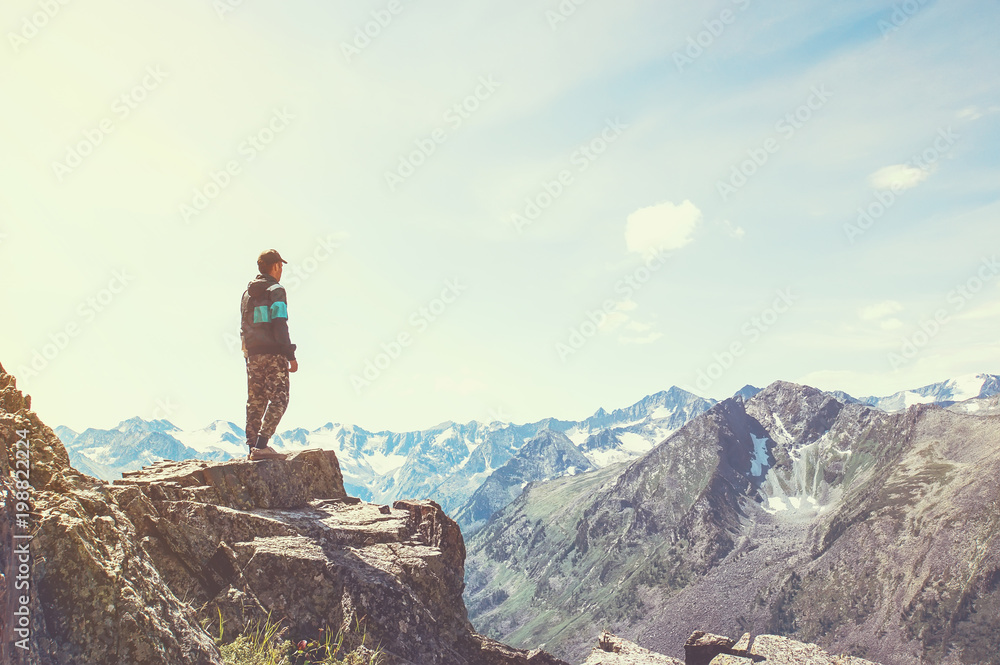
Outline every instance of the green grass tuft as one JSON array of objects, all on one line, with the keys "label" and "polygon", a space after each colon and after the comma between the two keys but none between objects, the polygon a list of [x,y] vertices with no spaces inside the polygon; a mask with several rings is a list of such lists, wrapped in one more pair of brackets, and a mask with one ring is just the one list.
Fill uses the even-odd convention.
[{"label": "green grass tuft", "polygon": [[[263,625],[255,624],[248,627],[246,631],[231,642],[220,647],[220,651],[224,665],[379,665],[382,661],[381,648],[373,649],[366,646],[367,632],[360,631],[360,646],[350,650],[346,646],[343,631],[334,636],[330,631],[323,631],[320,640],[302,640],[295,646],[289,639],[281,639],[286,630],[280,629],[280,623],[273,621],[269,617]],[[222,636],[222,623],[220,614],[219,636]],[[360,621],[357,627],[361,629]]]}]

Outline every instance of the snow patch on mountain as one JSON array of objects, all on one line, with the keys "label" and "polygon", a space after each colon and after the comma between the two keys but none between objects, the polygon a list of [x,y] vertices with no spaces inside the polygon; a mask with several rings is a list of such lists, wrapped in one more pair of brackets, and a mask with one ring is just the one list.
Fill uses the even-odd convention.
[{"label": "snow patch on mountain", "polygon": [[654,443],[649,440],[638,433],[625,431],[618,435],[622,442],[621,447],[624,451],[635,454],[637,456],[641,455],[652,449]]},{"label": "snow patch on mountain", "polygon": [[[768,507],[763,509],[768,513],[773,514],[784,512],[799,511],[803,509],[803,499],[794,496],[790,497],[768,497]],[[808,496],[805,499],[805,510],[814,514],[820,512],[821,507],[814,497]]]},{"label": "snow patch on mountain", "polygon": [[763,469],[769,466],[768,458],[767,445],[767,437],[761,437],[751,434],[754,445],[754,456],[751,460],[751,468],[750,472],[752,476],[757,477],[761,476]]},{"label": "snow patch on mountain", "polygon": [[217,452],[223,452],[232,457],[246,456],[248,450],[245,431],[233,423],[219,420],[202,429],[188,432],[177,429],[171,430],[171,436],[187,447],[202,453]]},{"label": "snow patch on mountain", "polygon": [[595,468],[602,468],[611,465],[636,459],[636,456],[618,448],[619,449],[601,450],[594,450],[585,452],[584,455],[591,463]]},{"label": "snow patch on mountain", "polygon": [[957,402],[975,398],[987,397],[996,394],[996,390],[989,385],[991,378],[995,379],[998,378],[988,374],[973,374],[957,377],[951,381],[945,382],[948,390],[950,390],[950,399]]},{"label": "snow patch on mountain", "polygon": [[407,460],[407,456],[394,454],[386,454],[380,451],[368,452],[364,458],[372,470],[376,473],[382,475],[388,475],[393,473],[404,465]]},{"label": "snow patch on mountain", "polygon": [[81,449],[78,452],[93,461],[105,466],[113,464],[115,460],[111,455],[111,446],[108,445],[104,446],[98,446]]},{"label": "snow patch on mountain", "polygon": [[[845,467],[850,458],[852,450],[840,448],[841,442],[827,432],[811,443],[788,447],[786,451],[791,462],[791,467],[766,468],[762,464],[761,471],[766,474],[760,488],[765,502],[764,510],[773,514],[778,512],[810,519],[838,501],[843,488],[832,488],[823,472]],[[762,446],[766,454],[766,441],[752,435],[756,454],[760,454],[758,446]],[[780,418],[775,415],[775,422],[780,424]]]}]

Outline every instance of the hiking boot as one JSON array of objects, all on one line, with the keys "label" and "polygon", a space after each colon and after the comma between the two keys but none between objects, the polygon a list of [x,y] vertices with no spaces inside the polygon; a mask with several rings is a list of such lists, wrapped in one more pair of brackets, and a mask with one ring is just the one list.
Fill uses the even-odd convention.
[{"label": "hiking boot", "polygon": [[280,453],[269,446],[266,446],[262,448],[253,448],[248,456],[248,460],[277,459],[284,459],[288,456],[286,454]]}]

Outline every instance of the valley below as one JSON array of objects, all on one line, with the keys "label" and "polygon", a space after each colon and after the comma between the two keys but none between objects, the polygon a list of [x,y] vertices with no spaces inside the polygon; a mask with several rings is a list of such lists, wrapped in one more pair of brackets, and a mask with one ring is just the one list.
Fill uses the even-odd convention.
[{"label": "valley below", "polygon": [[[475,626],[512,644],[535,643],[572,663],[587,653],[587,636],[606,628],[647,648],[679,658],[684,638],[699,629],[725,634],[764,633],[783,635],[889,665],[1000,663],[994,641],[1000,629],[1000,417],[966,415],[970,409],[918,404],[896,414],[840,399],[812,388],[778,381],[745,402],[741,397],[725,400],[693,420],[636,461],[579,476],[532,485],[469,540],[466,599]],[[991,413],[993,396],[974,412]]]}]

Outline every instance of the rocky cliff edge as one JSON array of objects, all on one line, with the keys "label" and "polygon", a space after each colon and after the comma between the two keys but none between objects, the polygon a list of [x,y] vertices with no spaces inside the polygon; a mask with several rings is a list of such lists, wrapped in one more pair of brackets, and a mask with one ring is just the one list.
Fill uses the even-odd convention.
[{"label": "rocky cliff edge", "polygon": [[[468,620],[463,600],[465,547],[459,527],[432,501],[399,501],[391,506],[369,505],[346,495],[337,458],[332,451],[304,451],[285,460],[211,462],[162,462],[110,484],[73,470],[61,441],[30,409],[30,403],[0,366],[0,506],[0,563],[5,566],[0,584],[0,662],[33,665],[176,664],[221,665],[218,647],[203,627],[216,631],[221,616],[227,638],[269,619],[281,621],[287,640],[317,639],[323,631],[343,632],[346,638],[381,650],[385,665],[566,665],[545,652],[517,650],[476,634]],[[16,517],[27,492],[31,508],[20,523]],[[29,467],[17,486],[18,465]],[[31,573],[18,575],[24,558]]]}]

